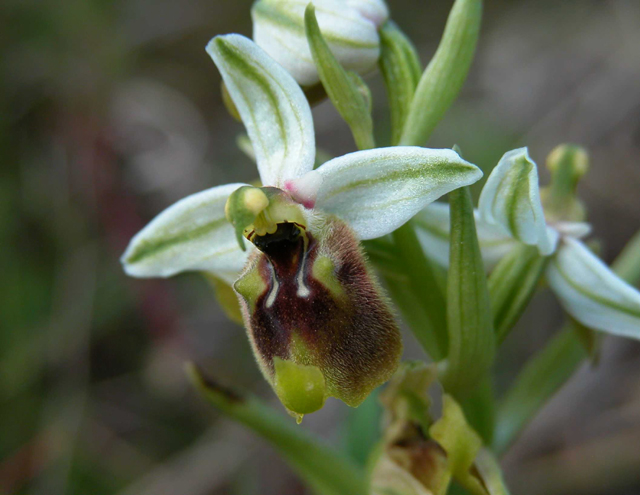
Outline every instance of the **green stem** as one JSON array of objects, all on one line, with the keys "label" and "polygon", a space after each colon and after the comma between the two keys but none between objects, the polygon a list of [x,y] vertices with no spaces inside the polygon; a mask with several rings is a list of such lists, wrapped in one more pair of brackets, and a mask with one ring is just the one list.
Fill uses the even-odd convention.
[{"label": "green stem", "polygon": [[628,282],[634,284],[638,283],[640,280],[640,231],[638,231],[627,244],[615,261],[612,267],[615,272],[622,278]]},{"label": "green stem", "polygon": [[204,397],[226,415],[246,426],[266,440],[281,453],[290,465],[319,495],[341,495],[345,494],[368,495],[368,485],[364,471],[355,466],[348,458],[320,443],[294,424],[292,420],[288,422],[269,407],[263,404],[256,398],[239,394],[232,390],[227,389],[205,378],[193,364],[188,363],[186,371],[193,384]]},{"label": "green stem", "polygon": [[[392,233],[396,249],[397,258],[403,267],[403,273],[408,277],[410,290],[416,303],[407,305],[408,301],[396,298],[393,299],[406,309],[403,313],[409,317],[407,322],[418,340],[433,359],[438,360],[443,359],[447,352],[447,331],[445,298],[440,288],[433,270],[421,247],[412,223],[408,222]],[[410,314],[416,312],[417,318]],[[418,313],[418,307],[422,310]]]},{"label": "green stem", "polygon": [[491,445],[493,441],[495,422],[495,401],[491,374],[487,373],[470,395],[460,398],[460,404],[464,411],[466,419],[478,434],[482,437],[484,445]]},{"label": "green stem", "polygon": [[574,373],[587,356],[586,350],[572,325],[568,324],[546,345],[544,349],[531,359],[520,373],[515,382],[499,405],[497,417],[497,425],[493,447],[494,451],[499,454],[504,453],[518,435],[534,416],[537,412],[566,382]]}]

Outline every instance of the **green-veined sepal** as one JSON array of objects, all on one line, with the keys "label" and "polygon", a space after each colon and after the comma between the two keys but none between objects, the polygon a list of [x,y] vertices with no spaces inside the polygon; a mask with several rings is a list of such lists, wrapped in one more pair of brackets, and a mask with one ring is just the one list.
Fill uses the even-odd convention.
[{"label": "green-veined sepal", "polygon": [[500,227],[514,238],[526,244],[537,246],[542,255],[550,255],[555,249],[558,236],[554,230],[548,228],[546,222],[540,198],[537,169],[536,165],[529,156],[526,147],[506,152],[489,176],[480,196],[479,203],[479,211],[482,219],[486,222]]},{"label": "green-veined sepal", "polygon": [[565,238],[547,269],[546,276],[551,287],[568,313],[579,322],[588,327],[616,335],[640,339],[640,292],[615,274],[580,241],[572,238]]},{"label": "green-veined sepal", "polygon": [[241,251],[235,239],[233,228],[225,218],[225,205],[229,196],[244,184],[229,184],[212,188],[189,196],[179,201],[162,212],[133,238],[121,259],[126,273],[136,277],[168,277],[184,271],[201,271],[208,272],[229,283],[233,282],[244,265],[249,254]]},{"label": "green-veined sepal", "polygon": [[336,215],[348,222],[361,239],[372,239],[390,233],[405,223],[424,207],[441,196],[457,188],[474,183],[482,177],[482,173],[478,167],[464,160],[452,150],[411,147],[389,147],[355,152],[330,160],[315,170],[323,180],[317,195],[316,207]]},{"label": "green-veined sepal", "polygon": [[246,128],[254,150],[262,183],[269,186],[282,186],[285,180],[299,177],[313,168],[315,157],[315,138],[311,111],[303,92],[291,75],[250,39],[236,34],[214,37],[207,46],[207,51],[219,69],[229,94]]},{"label": "green-veined sepal", "polygon": [[[413,219],[419,241],[428,257],[443,267],[449,267],[449,247],[450,221],[449,204],[440,202],[434,202],[419,212]],[[474,213],[478,238],[484,264],[486,270],[491,271],[505,255],[518,245],[517,241],[498,227],[487,223],[482,220],[476,209]]]}]

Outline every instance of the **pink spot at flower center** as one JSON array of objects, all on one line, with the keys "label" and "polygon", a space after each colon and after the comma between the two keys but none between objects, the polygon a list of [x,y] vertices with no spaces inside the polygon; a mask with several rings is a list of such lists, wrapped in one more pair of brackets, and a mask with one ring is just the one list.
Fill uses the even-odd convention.
[{"label": "pink spot at flower center", "polygon": [[305,208],[310,209],[314,208],[315,204],[315,198],[305,197],[304,191],[301,191],[299,187],[297,187],[294,181],[289,180],[284,182],[284,190],[289,193],[292,198],[297,202],[305,207]]}]

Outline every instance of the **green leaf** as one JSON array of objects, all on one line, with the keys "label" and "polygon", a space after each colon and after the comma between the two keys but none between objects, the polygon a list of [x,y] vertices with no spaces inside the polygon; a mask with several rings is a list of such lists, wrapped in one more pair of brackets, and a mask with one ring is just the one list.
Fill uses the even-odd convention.
[{"label": "green leaf", "polygon": [[[399,288],[390,287],[394,296],[394,301],[402,310],[415,336],[432,359],[437,360],[443,359],[447,354],[448,342],[445,298],[438,283],[430,262],[426,257],[419,243],[412,222],[408,222],[392,233],[396,249],[396,254],[401,270],[408,282],[401,283]],[[408,298],[399,293],[399,289],[404,289],[411,294]],[[420,316],[424,315],[424,321],[414,320]]]},{"label": "green leaf", "polygon": [[498,344],[502,342],[517,322],[533,296],[550,258],[541,256],[535,247],[520,244],[514,247],[498,264],[490,276],[488,282],[494,317],[494,326]]},{"label": "green leaf", "polygon": [[482,0],[456,0],[450,14],[440,43],[436,52],[422,76],[416,90],[400,141],[403,145],[423,145],[428,139],[434,129],[457,96],[465,80],[473,58],[479,33],[482,14]]},{"label": "green leaf", "polygon": [[493,446],[494,451],[498,453],[504,452],[518,434],[528,423],[534,415],[567,381],[587,356],[587,353],[572,325],[568,325],[557,335],[536,355],[525,366],[499,405],[497,417],[497,424]]},{"label": "green leaf", "polygon": [[349,457],[360,465],[364,467],[380,438],[380,431],[379,426],[381,418],[381,409],[378,402],[378,389],[369,395],[361,405],[356,408],[350,408],[346,420],[341,437],[344,439],[344,448]]},{"label": "green leaf", "polygon": [[450,263],[447,292],[447,323],[449,339],[449,348],[448,361],[443,381],[446,390],[451,391],[457,396],[463,396],[482,379],[492,365],[495,352],[495,339],[490,300],[481,253],[477,237],[471,196],[467,188],[461,188],[449,193],[451,224]]},{"label": "green leaf", "polygon": [[415,48],[409,39],[393,21],[389,21],[382,26],[380,31],[381,45],[381,53],[379,61],[379,66],[385,83],[391,115],[391,126],[392,132],[391,145],[397,145],[400,141],[404,125],[411,106],[412,100],[422,72],[420,60]]},{"label": "green leaf", "polygon": [[481,437],[485,445],[490,445],[493,438],[495,423],[495,402],[493,388],[492,377],[487,373],[481,382],[475,387],[470,394],[461,398],[460,404],[465,412],[468,422],[478,433]]},{"label": "green leaf", "polygon": [[364,83],[360,78],[356,79],[345,71],[333,54],[322,35],[316,19],[314,6],[310,3],[305,10],[305,28],[308,42],[319,75],[328,96],[339,113],[351,129],[355,142],[359,149],[369,149],[375,147],[373,132],[373,123],[370,110],[370,103],[361,90]]},{"label": "green leaf", "polygon": [[257,398],[240,394],[211,381],[204,377],[194,364],[188,363],[186,370],[188,375],[194,385],[205,398],[229,417],[245,425],[276,448],[303,480],[318,493],[324,495],[367,495],[367,482],[363,471],[357,467],[346,457],[319,442],[260,402]]},{"label": "green leaf", "polygon": [[486,490],[489,495],[509,495],[509,492],[505,484],[499,464],[492,453],[486,449],[481,449],[477,457],[476,456],[475,466],[478,478],[482,481],[482,485]]}]

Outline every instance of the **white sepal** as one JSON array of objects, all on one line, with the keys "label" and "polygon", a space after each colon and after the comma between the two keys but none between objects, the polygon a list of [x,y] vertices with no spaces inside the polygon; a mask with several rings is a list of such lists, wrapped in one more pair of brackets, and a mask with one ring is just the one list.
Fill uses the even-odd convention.
[{"label": "white sepal", "polygon": [[583,222],[555,222],[552,226],[555,231],[561,236],[566,237],[564,236],[572,237],[577,239],[581,239],[589,235],[592,231],[592,227],[589,223]]},{"label": "white sepal", "polygon": [[292,76],[250,39],[236,34],[214,37],[207,47],[207,51],[219,69],[231,97],[241,117],[253,146],[262,184],[270,186],[282,186],[286,180],[297,178],[312,170],[315,158],[315,136],[310,107],[303,92]]},{"label": "white sepal", "polygon": [[640,292],[621,279],[614,273],[581,242],[571,238],[564,238],[560,247],[548,267],[546,275],[549,283],[566,311],[578,321],[588,327],[616,335],[640,339]]},{"label": "white sepal", "polygon": [[[380,42],[376,25],[370,18],[384,23],[386,12],[377,1],[363,1],[315,0],[316,16],[322,33],[332,52],[345,69],[364,74],[374,68],[380,53]],[[253,34],[254,41],[282,65],[302,85],[311,85],[317,83],[319,79],[307,41],[304,26],[304,10],[310,2],[306,0],[259,0],[252,6]]]},{"label": "white sepal", "polygon": [[[425,253],[428,257],[444,267],[449,267],[449,242],[450,224],[449,205],[441,202],[434,202],[422,210],[414,217],[413,222],[416,228],[416,233]],[[485,268],[488,272],[494,268],[501,258],[509,252],[518,242],[499,228],[483,221],[476,210],[474,214],[476,222],[476,228]]]},{"label": "white sepal", "polygon": [[427,205],[453,189],[472,184],[482,177],[482,173],[478,167],[464,160],[451,149],[431,149],[416,147],[390,147],[355,152],[330,160],[316,170],[323,178],[317,197],[316,207],[336,215],[349,223],[361,239],[370,239],[386,235],[401,226]]},{"label": "white sepal", "polygon": [[480,196],[479,203],[479,209],[482,219],[488,223],[500,226],[513,237],[528,245],[536,245],[542,255],[549,255],[554,251],[557,243],[557,234],[547,227],[540,199],[538,177],[536,164],[531,160],[526,147],[506,152],[489,176]]},{"label": "white sepal", "polygon": [[184,271],[203,271],[211,273],[228,282],[233,282],[244,265],[250,250],[246,252],[241,251],[236,240],[233,228],[225,218],[225,204],[230,194],[243,185],[238,183],[219,186],[188,196],[169,207],[156,217],[132,239],[121,259],[126,274],[136,277],[168,277]]}]

